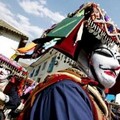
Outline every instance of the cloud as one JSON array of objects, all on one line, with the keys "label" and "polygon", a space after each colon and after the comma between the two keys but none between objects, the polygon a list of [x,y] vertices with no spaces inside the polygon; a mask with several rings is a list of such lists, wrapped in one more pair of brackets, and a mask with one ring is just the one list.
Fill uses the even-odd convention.
[{"label": "cloud", "polygon": [[10,21],[15,17],[13,13],[8,9],[9,7],[9,6],[1,2],[0,3],[1,8],[0,6],[0,13],[1,11],[0,15],[0,19],[3,19],[7,21]]},{"label": "cloud", "polygon": [[51,19],[51,21],[55,21],[53,22],[57,23],[64,19],[65,17],[58,12],[54,12],[47,8],[46,5],[46,0],[41,0],[37,1],[33,0],[35,1],[27,0],[19,0],[20,7],[21,6],[24,10],[25,12],[38,16],[43,17],[47,17]]},{"label": "cloud", "polygon": [[[22,32],[29,37],[30,40],[34,39],[41,36],[44,30],[44,28],[42,28],[36,25],[34,25],[31,23],[29,18],[18,13],[15,13],[15,11],[12,12],[11,9],[13,6],[10,6],[10,4],[5,4],[4,2],[0,2],[0,13],[1,11],[0,15],[0,19],[1,19],[7,22],[14,27]],[[18,0],[19,4],[24,10],[25,11],[27,12],[25,13],[29,13],[35,15],[36,17],[38,16],[44,18],[46,17],[47,18],[51,19],[51,22],[50,23],[52,24],[60,22],[63,18],[64,20],[64,16],[63,16],[58,12],[54,12],[50,10],[46,7],[45,7],[47,3],[46,4],[46,0],[36,0],[38,1],[34,0],[35,1],[27,0]]]},{"label": "cloud", "polygon": [[46,0],[39,0],[40,3],[44,5],[46,4]]},{"label": "cloud", "polygon": [[18,14],[17,17],[17,18],[19,22],[20,23],[15,25],[18,26],[24,31],[28,34],[26,35],[29,35],[32,40],[33,36],[40,37],[44,30],[41,28],[37,26],[32,25],[27,17],[26,17],[22,15]]},{"label": "cloud", "polygon": [[[1,2],[0,3],[1,8],[0,6],[0,13],[1,11],[0,15],[0,19],[1,19],[7,22],[11,25],[15,27],[15,28],[19,30],[25,34],[31,39],[35,39],[37,37],[41,37],[39,36],[43,33],[43,29],[38,27],[39,26],[35,26],[30,23],[29,18],[26,17],[20,14],[13,14],[10,9],[10,6]],[[43,1],[45,0],[41,0]]]}]

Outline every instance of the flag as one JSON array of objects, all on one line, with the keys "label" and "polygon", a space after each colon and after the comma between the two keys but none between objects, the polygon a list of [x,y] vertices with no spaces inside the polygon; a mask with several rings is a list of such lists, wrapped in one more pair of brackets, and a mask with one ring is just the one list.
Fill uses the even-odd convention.
[{"label": "flag", "polygon": [[76,43],[81,40],[83,32],[84,22],[84,20],[81,24],[81,25],[78,31],[75,43]]},{"label": "flag", "polygon": [[68,37],[68,36],[76,27],[83,19],[83,16],[76,16],[74,17],[69,17],[71,18],[68,17],[61,22],[56,25],[56,27],[47,34],[48,37],[61,38]]},{"label": "flag", "polygon": [[[29,53],[30,54],[31,53],[31,55],[34,50],[37,44],[33,42],[32,42],[28,44],[25,47],[19,48],[17,49],[18,52],[20,52],[20,53],[24,53],[24,54]],[[29,52],[31,52],[29,53]]]},{"label": "flag", "polygon": [[17,53],[16,53],[12,55],[10,59],[13,60],[15,60],[18,55]]}]

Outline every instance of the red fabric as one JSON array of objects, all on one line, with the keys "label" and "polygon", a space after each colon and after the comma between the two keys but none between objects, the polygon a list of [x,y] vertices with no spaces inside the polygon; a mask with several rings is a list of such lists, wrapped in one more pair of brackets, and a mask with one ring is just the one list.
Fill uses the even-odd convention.
[{"label": "red fabric", "polygon": [[5,88],[4,91],[5,94],[8,94],[11,89],[12,88],[14,84],[11,82],[9,82]]},{"label": "red fabric", "polygon": [[23,117],[24,113],[20,113],[20,115],[15,119],[18,120],[23,120]]},{"label": "red fabric", "polygon": [[80,26],[83,21],[81,21],[77,26],[67,38],[63,38],[65,39],[60,43],[61,44],[55,45],[55,49],[56,48],[62,51],[67,54],[68,54],[72,57],[74,57],[75,51],[77,47],[77,43],[74,45],[76,38],[78,30]]},{"label": "red fabric", "polygon": [[120,75],[119,75],[116,83],[113,87],[108,90],[109,95],[110,94],[114,94],[115,95],[119,93],[120,93]]}]

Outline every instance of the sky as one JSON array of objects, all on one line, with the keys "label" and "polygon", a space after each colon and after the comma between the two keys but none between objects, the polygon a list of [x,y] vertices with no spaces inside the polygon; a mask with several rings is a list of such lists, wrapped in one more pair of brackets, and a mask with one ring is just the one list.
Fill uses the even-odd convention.
[{"label": "sky", "polygon": [[[64,19],[67,15],[69,13],[73,12],[77,9],[78,9],[81,4],[88,2],[89,2],[91,1],[89,0],[0,0],[0,19],[4,20],[22,32],[29,37],[29,41],[31,41],[35,39],[40,37],[42,35],[43,31],[49,28],[54,24],[59,22]],[[101,8],[104,9],[118,27],[119,29],[120,27],[120,16],[119,11],[120,13],[120,6],[119,8],[120,2],[120,0],[114,0],[114,3],[113,0],[94,0],[90,2],[92,2],[94,2],[100,5]]]}]

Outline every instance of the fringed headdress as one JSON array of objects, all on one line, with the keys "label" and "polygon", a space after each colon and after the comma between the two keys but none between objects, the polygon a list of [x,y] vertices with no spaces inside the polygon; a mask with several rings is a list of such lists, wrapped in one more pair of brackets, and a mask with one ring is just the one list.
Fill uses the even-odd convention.
[{"label": "fringed headdress", "polygon": [[28,74],[27,70],[15,61],[11,60],[3,55],[1,53],[0,55],[0,65],[7,69],[11,71],[11,76],[16,76],[22,78],[26,78]]}]

